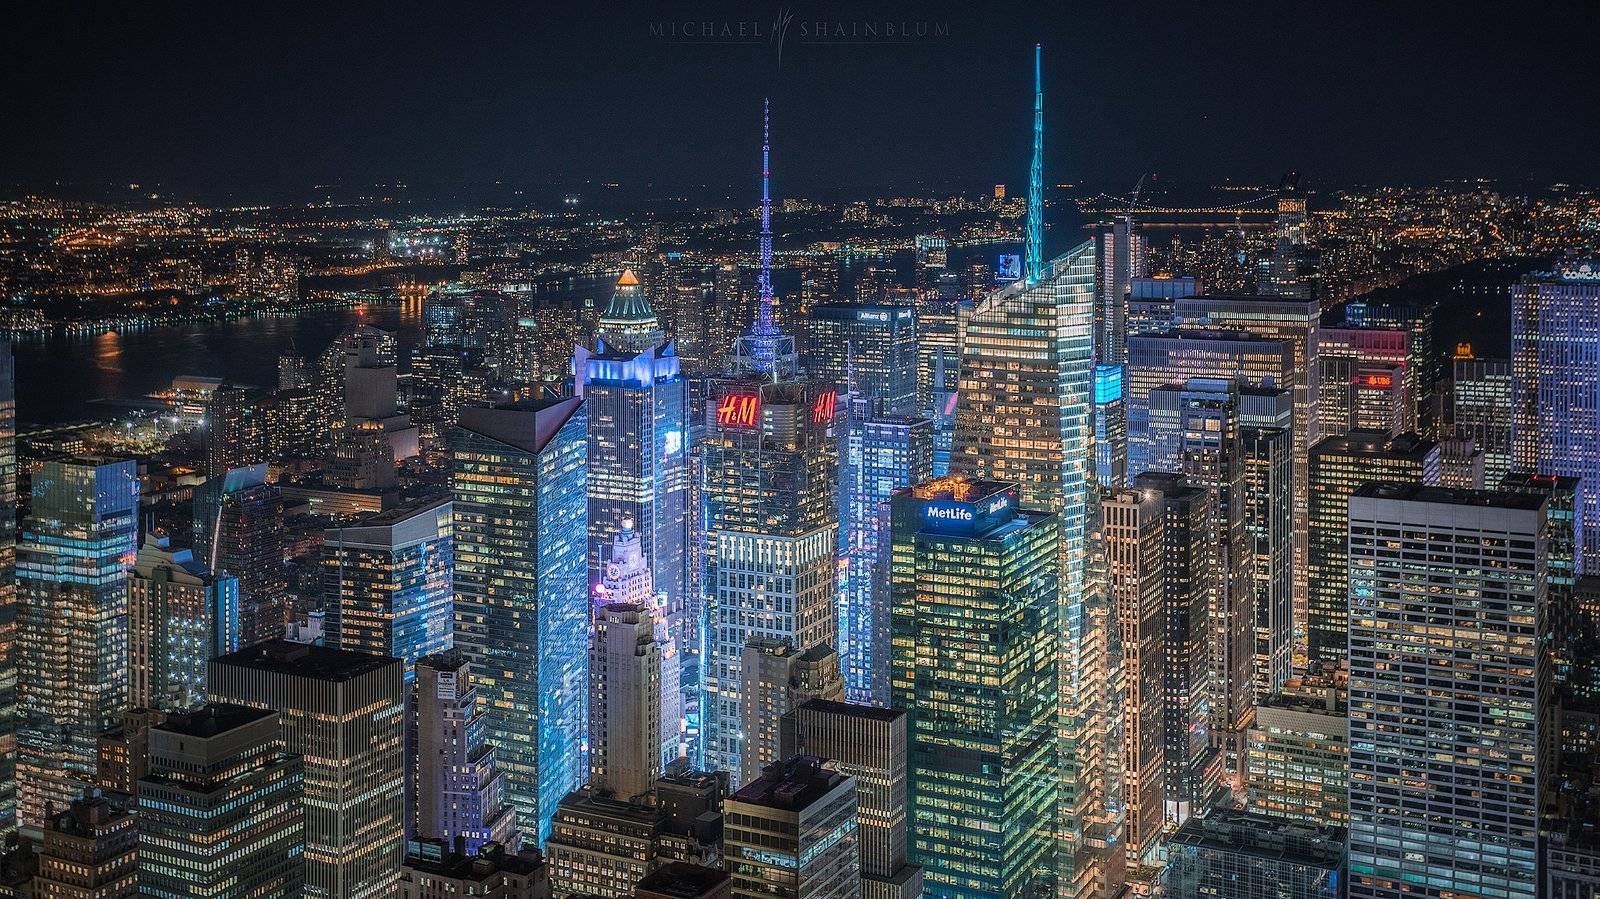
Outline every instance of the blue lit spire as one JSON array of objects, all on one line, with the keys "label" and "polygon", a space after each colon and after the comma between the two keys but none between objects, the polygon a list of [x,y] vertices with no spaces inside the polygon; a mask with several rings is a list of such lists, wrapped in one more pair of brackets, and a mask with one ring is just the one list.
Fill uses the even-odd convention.
[{"label": "blue lit spire", "polygon": [[794,366],[793,340],[781,332],[775,323],[774,310],[775,303],[771,275],[772,251],[770,178],[770,99],[764,102],[762,165],[761,231],[759,250],[761,267],[758,275],[759,305],[754,323],[748,335],[740,340],[734,357],[738,366],[778,378]]},{"label": "blue lit spire", "polygon": [[1032,287],[1042,279],[1043,263],[1042,239],[1043,223],[1042,149],[1043,139],[1043,104],[1041,70],[1042,44],[1035,44],[1035,98],[1033,132],[1033,150],[1030,170],[1026,220],[1024,237],[1025,277],[1025,286]]}]

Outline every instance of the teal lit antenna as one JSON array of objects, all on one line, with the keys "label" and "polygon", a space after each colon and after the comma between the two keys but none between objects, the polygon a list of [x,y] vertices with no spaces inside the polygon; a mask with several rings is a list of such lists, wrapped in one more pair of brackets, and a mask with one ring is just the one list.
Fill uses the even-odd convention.
[{"label": "teal lit antenna", "polygon": [[1025,285],[1030,288],[1041,281],[1043,269],[1042,234],[1043,228],[1043,187],[1042,183],[1043,111],[1041,68],[1042,44],[1035,43],[1035,96],[1033,134],[1033,150],[1030,171],[1024,242]]}]

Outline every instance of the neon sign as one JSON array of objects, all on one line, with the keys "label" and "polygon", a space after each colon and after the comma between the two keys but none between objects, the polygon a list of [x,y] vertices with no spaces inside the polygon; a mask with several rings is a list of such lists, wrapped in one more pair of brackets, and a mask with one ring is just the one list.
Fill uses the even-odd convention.
[{"label": "neon sign", "polygon": [[716,410],[716,420],[719,427],[747,429],[759,427],[761,398],[759,393],[730,392],[723,396]]},{"label": "neon sign", "polygon": [[1393,384],[1393,379],[1392,375],[1384,374],[1370,374],[1363,377],[1363,382],[1365,386],[1377,388],[1390,388]]},{"label": "neon sign", "polygon": [[821,424],[831,422],[835,416],[837,398],[836,391],[829,390],[817,396],[812,405],[812,423]]}]

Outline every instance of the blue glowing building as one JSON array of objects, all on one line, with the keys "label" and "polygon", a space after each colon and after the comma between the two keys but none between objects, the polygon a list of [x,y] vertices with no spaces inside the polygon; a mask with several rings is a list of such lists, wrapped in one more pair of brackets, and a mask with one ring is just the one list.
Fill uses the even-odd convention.
[{"label": "blue glowing building", "polygon": [[663,672],[663,678],[676,678],[688,707],[699,708],[699,655],[684,642],[695,632],[688,621],[697,620],[703,603],[689,595],[689,467],[688,390],[674,342],[666,340],[636,275],[629,269],[623,273],[601,320],[597,350],[578,346],[574,359],[575,390],[587,409],[587,529],[588,584],[591,592],[600,586],[618,534],[636,532],[655,593],[648,600],[663,610],[675,672]]},{"label": "blue glowing building", "polygon": [[841,522],[841,611],[839,625],[839,655],[848,703],[888,706],[889,636],[889,604],[886,575],[888,541],[886,537],[888,502],[894,491],[933,478],[934,423],[930,419],[890,415],[850,417],[841,466],[842,517]]},{"label": "blue glowing building", "polygon": [[454,559],[452,509],[448,496],[417,501],[360,520],[351,526],[326,529],[323,546],[323,590],[328,646],[403,659],[407,684],[411,683],[414,665],[423,657],[445,651],[451,646]]},{"label": "blue glowing building", "polygon": [[548,837],[558,801],[581,784],[587,766],[584,745],[587,723],[589,604],[588,600],[586,463],[587,417],[582,398],[568,398],[547,403],[465,408],[448,439],[451,452],[455,554],[455,645],[473,666],[487,719],[489,740],[497,746],[509,800],[516,809],[520,829],[541,844]]},{"label": "blue glowing building", "polygon": [[1577,502],[1583,537],[1578,564],[1579,571],[1587,571],[1582,557],[1600,558],[1600,262],[1567,265],[1555,271],[1530,274],[1512,288],[1512,435],[1514,468],[1523,472],[1579,478]]},{"label": "blue glowing building", "polygon": [[118,724],[128,698],[128,570],[135,557],[140,492],[135,461],[84,460],[46,461],[33,476],[32,512],[23,525],[17,556],[20,609],[17,649],[20,703],[18,779],[21,786],[21,820],[24,827],[38,827],[43,821],[47,802],[63,809],[80,794],[96,772],[96,736]]},{"label": "blue glowing building", "polygon": [[1127,484],[1127,468],[1128,436],[1126,406],[1124,395],[1124,378],[1125,366],[1120,364],[1096,364],[1094,370],[1093,394],[1094,414],[1095,480],[1103,490],[1119,489]]}]

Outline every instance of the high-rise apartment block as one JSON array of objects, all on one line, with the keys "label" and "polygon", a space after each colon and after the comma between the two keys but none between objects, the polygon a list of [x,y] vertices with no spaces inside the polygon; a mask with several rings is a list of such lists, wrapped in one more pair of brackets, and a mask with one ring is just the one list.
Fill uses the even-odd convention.
[{"label": "high-rise apartment block", "polygon": [[409,503],[362,519],[349,526],[325,530],[322,550],[324,599],[328,645],[359,652],[398,657],[406,663],[408,682],[411,668],[422,657],[447,650],[451,644],[454,559],[452,507],[448,496]]},{"label": "high-rise apartment block", "polygon": [[129,706],[137,708],[185,709],[204,701],[206,666],[210,658],[231,652],[239,648],[238,580],[224,571],[215,575],[205,569],[187,549],[173,550],[166,534],[147,533],[129,574],[128,626],[129,638]]}]

